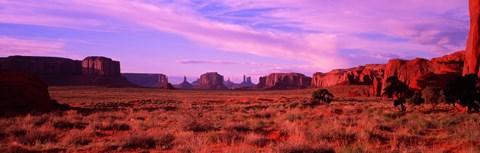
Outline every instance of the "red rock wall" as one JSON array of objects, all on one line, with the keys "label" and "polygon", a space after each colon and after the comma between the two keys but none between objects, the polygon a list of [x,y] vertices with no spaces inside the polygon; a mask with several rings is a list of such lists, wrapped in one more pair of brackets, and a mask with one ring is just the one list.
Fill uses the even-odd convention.
[{"label": "red rock wall", "polygon": [[78,61],[64,58],[50,57],[42,57],[20,56],[12,56],[0,59],[0,69],[16,71],[20,72],[33,74],[39,76],[55,76],[76,75],[81,75],[81,61]]},{"label": "red rock wall", "polygon": [[383,75],[383,72],[385,68],[385,64],[368,64],[370,65],[361,66],[353,68],[347,69],[341,69],[333,70],[327,73],[323,73],[319,72],[315,73],[312,78],[312,87],[319,88],[332,86],[339,85],[369,85],[373,83],[374,79],[378,77]]},{"label": "red rock wall", "polygon": [[64,58],[50,57],[41,57],[19,56],[11,56],[6,58],[0,58],[0,69],[16,71],[32,74],[38,77],[49,85],[68,86],[79,86],[83,85],[94,86],[111,86],[118,87],[129,86],[135,86],[128,82],[124,77],[120,75],[120,65],[118,61],[112,61],[111,59],[103,57],[88,57],[83,61],[78,61]]},{"label": "red rock wall", "polygon": [[479,68],[480,64],[480,31],[479,27],[480,21],[480,1],[478,0],[469,0],[470,18],[471,19],[470,32],[468,38],[466,52],[466,57],[463,70],[463,75],[470,74],[476,74],[480,76]]},{"label": "red rock wall", "polygon": [[[417,58],[418,59],[409,60],[393,59],[389,61],[386,67],[384,77],[382,81],[382,91],[384,87],[385,89],[386,79],[392,76],[396,76],[400,81],[404,82],[412,89],[421,90],[428,86],[444,87],[451,81],[455,78],[462,75],[462,69],[464,61],[465,55],[465,51],[461,51],[452,54],[430,60],[423,59]],[[373,89],[377,91],[379,89]]]},{"label": "red rock wall", "polygon": [[310,77],[306,77],[305,75],[297,73],[274,73],[262,78],[261,76],[259,84],[257,84],[256,88],[261,89],[274,90],[295,89],[301,89],[308,88],[310,85],[312,80]]},{"label": "red rock wall", "polygon": [[224,82],[224,77],[221,75],[215,72],[211,72],[203,74],[200,77],[199,84],[197,87],[197,89],[207,89],[207,90],[222,89],[220,90],[229,89],[223,84]]},{"label": "red rock wall", "polygon": [[113,61],[112,59],[104,57],[91,56],[86,58],[82,61],[82,74],[87,75],[111,76],[116,76],[120,75],[120,63],[117,61]]},{"label": "red rock wall", "polygon": [[162,74],[156,74],[138,73],[123,73],[122,75],[130,82],[138,86],[143,87],[156,87],[159,85],[163,86],[162,87],[167,84],[168,84],[168,80],[166,75]]}]

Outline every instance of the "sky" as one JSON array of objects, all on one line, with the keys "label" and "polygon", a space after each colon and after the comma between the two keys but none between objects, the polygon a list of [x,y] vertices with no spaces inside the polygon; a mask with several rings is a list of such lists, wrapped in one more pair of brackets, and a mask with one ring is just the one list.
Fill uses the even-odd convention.
[{"label": "sky", "polygon": [[254,82],[258,82],[258,77],[279,72],[297,72],[310,76],[315,72],[327,72],[334,69],[354,67],[365,64],[384,63],[393,58],[411,59],[417,57],[432,58],[464,49],[469,28],[468,0],[324,0],[67,0],[0,0],[0,57],[16,55],[65,57],[80,60],[88,56],[105,56],[121,62],[121,71],[133,73],[160,73],[168,75],[171,82],[178,83],[185,74],[191,82],[205,72],[217,72],[235,82],[241,82],[243,75],[252,76]]}]

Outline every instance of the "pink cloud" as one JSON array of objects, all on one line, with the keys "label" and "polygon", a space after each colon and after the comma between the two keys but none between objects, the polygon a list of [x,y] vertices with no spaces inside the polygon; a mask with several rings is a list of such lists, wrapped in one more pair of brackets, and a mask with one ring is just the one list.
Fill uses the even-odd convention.
[{"label": "pink cloud", "polygon": [[57,54],[63,52],[64,44],[60,42],[45,41],[41,40],[25,39],[13,38],[4,36],[0,36],[0,56],[19,55],[52,55]]},{"label": "pink cloud", "polygon": [[[187,38],[194,42],[212,48],[230,52],[247,53],[262,56],[293,60],[307,61],[312,65],[302,69],[307,69],[315,71],[326,71],[337,68],[353,66],[352,57],[356,56],[360,57],[369,56],[373,58],[378,57],[379,61],[385,61],[384,56],[393,53],[402,56],[411,56],[411,51],[428,52],[437,54],[462,49],[464,45],[461,38],[468,27],[464,21],[468,15],[466,9],[467,2],[458,2],[458,0],[408,0],[396,1],[374,0],[338,0],[334,1],[326,0],[242,0],[204,1],[199,6],[197,1],[184,0],[169,2],[116,1],[104,0],[46,0],[45,3],[9,1],[0,1],[0,22],[74,28],[98,29],[125,28],[131,24],[156,30],[176,34]],[[233,11],[253,9],[260,8],[276,8],[251,17],[225,16],[224,14]],[[214,4],[218,4],[229,8],[218,12],[203,14],[198,10],[202,8]],[[405,41],[392,41],[378,40],[358,35],[373,34],[388,37],[405,39]],[[343,49],[353,49],[364,50],[366,55],[341,55],[337,52]],[[265,28],[255,27],[262,24],[266,25],[296,29],[301,32],[294,32],[279,30],[271,27]],[[223,20],[214,20],[212,16],[245,21],[248,23],[240,24]]]}]

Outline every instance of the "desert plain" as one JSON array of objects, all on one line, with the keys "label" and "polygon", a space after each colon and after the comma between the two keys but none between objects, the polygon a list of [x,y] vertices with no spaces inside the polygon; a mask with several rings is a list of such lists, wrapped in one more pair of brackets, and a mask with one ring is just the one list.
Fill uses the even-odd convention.
[{"label": "desert plain", "polygon": [[311,93],[316,89],[268,91],[212,90],[171,90],[147,88],[66,87],[49,87],[50,96],[61,104],[69,104],[69,108],[47,113],[20,115],[0,118],[0,152],[247,152],[349,152],[353,153],[370,152],[480,152],[480,118],[478,113],[465,113],[448,104],[440,104],[435,107],[426,104],[419,106],[407,105],[407,111],[403,112],[398,108],[393,107],[392,101],[382,97],[351,97],[351,91],[368,90],[368,86],[350,85],[348,86],[335,86],[327,88],[336,96],[331,104],[323,103],[315,105],[310,104]]}]

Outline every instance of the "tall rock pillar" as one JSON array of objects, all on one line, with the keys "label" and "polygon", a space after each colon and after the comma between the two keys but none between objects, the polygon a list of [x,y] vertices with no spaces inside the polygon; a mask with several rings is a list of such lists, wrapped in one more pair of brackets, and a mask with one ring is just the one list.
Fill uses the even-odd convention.
[{"label": "tall rock pillar", "polygon": [[480,31],[479,27],[480,21],[480,0],[469,0],[470,20],[471,18],[470,32],[468,38],[466,52],[466,59],[464,65],[463,71],[463,75],[470,74],[476,74],[480,76],[479,73],[480,60],[479,62],[480,54]]}]

